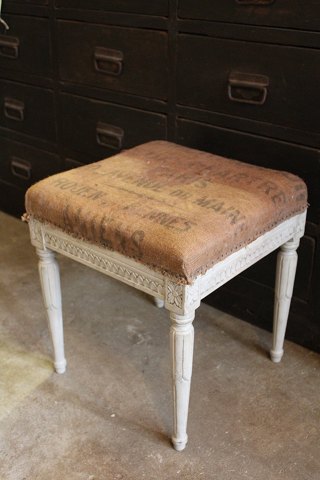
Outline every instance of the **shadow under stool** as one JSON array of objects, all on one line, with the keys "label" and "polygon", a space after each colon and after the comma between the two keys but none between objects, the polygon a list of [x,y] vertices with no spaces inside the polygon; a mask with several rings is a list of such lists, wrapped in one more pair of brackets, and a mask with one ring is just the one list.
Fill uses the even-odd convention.
[{"label": "shadow under stool", "polygon": [[293,288],[297,259],[296,249],[304,232],[307,203],[307,191],[303,181],[290,173],[262,168],[162,141],[154,141],[123,152],[111,158],[55,175],[32,186],[26,194],[26,217],[29,223],[32,244],[37,248],[42,289],[54,346],[54,365],[57,373],[64,373],[66,366],[64,348],[59,271],[54,252],[58,252],[153,296],[157,304],[169,310],[172,323],[170,332],[173,381],[174,416],[172,442],[176,450],[183,451],[187,442],[187,423],[192,366],[194,336],[193,323],[195,312],[203,298],[280,246],[277,264],[275,296],[273,344],[270,358],[276,363],[282,359],[285,333]]}]

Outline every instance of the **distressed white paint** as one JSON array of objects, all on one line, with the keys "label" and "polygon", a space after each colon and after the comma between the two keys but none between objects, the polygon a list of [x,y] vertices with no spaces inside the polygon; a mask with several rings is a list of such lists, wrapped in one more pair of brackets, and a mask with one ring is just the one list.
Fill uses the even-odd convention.
[{"label": "distressed white paint", "polygon": [[274,320],[273,331],[273,345],[270,353],[272,361],[276,363],[280,362],[284,352],[283,347],[284,340],[290,306],[294,284],[296,270],[298,257],[296,251],[299,244],[299,239],[295,238],[281,246],[277,259],[276,281],[275,288]]},{"label": "distressed white paint", "polygon": [[164,300],[156,297],[154,297],[154,301],[155,305],[159,308],[163,308],[165,304]]},{"label": "distressed white paint", "polygon": [[52,339],[54,351],[54,366],[57,373],[64,373],[66,368],[66,361],[64,353],[63,322],[62,316],[61,293],[59,269],[54,253],[48,250],[43,250],[38,247],[37,251],[39,258],[39,271],[44,303],[46,308]]},{"label": "distressed white paint", "polygon": [[183,315],[177,315],[171,311],[170,316],[172,323],[170,331],[171,354],[172,360],[173,396],[173,417],[174,415],[172,442],[174,447],[177,451],[182,451],[185,447],[188,441],[187,430],[187,424],[190,390],[192,371],[194,336],[194,329],[192,323],[194,319],[195,313],[193,312]]},{"label": "distressed white paint", "polygon": [[274,362],[279,362],[283,354],[283,344],[294,280],[297,256],[295,251],[304,232],[306,211],[283,222],[248,245],[216,264],[203,275],[198,276],[191,285],[181,285],[168,275],[153,270],[120,254],[75,238],[58,229],[31,218],[29,224],[32,244],[37,247],[40,258],[40,274],[45,302],[48,314],[55,352],[55,368],[61,374],[65,369],[59,277],[58,268],[51,251],[56,251],[147,293],[153,296],[157,306],[165,306],[171,313],[172,324],[171,331],[172,360],[173,364],[174,416],[174,429],[172,441],[176,450],[183,450],[187,441],[186,429],[192,366],[193,344],[193,331],[192,322],[196,308],[198,308],[202,299],[271,252],[282,246],[278,261],[274,323],[274,337],[271,357]]}]

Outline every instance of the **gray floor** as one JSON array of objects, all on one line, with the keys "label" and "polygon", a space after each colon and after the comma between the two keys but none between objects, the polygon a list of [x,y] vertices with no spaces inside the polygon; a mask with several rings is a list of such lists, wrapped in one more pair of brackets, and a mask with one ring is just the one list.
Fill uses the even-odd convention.
[{"label": "gray floor", "polygon": [[198,310],[195,323],[196,337],[194,367],[189,422],[189,446],[180,454],[172,449],[168,440],[171,428],[171,398],[168,338],[169,322],[165,311],[156,308],[149,297],[64,258],[60,258],[65,318],[65,335],[68,369],[66,375],[53,374],[51,362],[51,347],[40,292],[35,254],[29,243],[26,224],[0,213],[0,264],[1,268],[0,311],[0,480],[119,480],[140,479],[299,480],[320,478],[320,402],[320,356],[291,343],[286,342],[286,353],[281,365],[273,365],[266,356],[270,343],[270,334],[204,305]]}]

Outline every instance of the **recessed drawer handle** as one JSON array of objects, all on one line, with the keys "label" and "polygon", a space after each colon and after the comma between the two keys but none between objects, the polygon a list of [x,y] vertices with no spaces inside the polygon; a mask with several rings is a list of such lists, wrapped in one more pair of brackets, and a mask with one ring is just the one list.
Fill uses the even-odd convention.
[{"label": "recessed drawer handle", "polygon": [[274,3],[276,1],[274,0],[235,0],[237,4],[244,5],[269,5]]},{"label": "recessed drawer handle", "polygon": [[11,173],[15,176],[25,180],[30,180],[31,176],[31,170],[32,168],[30,163],[24,160],[20,159],[16,157],[12,157],[11,162]]},{"label": "recessed drawer handle", "polygon": [[123,66],[123,53],[120,51],[107,48],[103,47],[96,47],[94,53],[94,67],[97,72],[109,75],[116,76],[120,76],[122,72]]},{"label": "recessed drawer handle", "polygon": [[19,121],[23,121],[24,119],[24,103],[18,100],[13,99],[9,98],[5,98],[4,101],[4,113],[5,117],[14,120]]},{"label": "recessed drawer handle", "polygon": [[254,74],[249,74],[238,72],[234,72],[230,74],[228,82],[228,96],[231,101],[236,102],[249,104],[256,105],[262,105],[265,103],[268,93],[269,79],[267,76]]},{"label": "recessed drawer handle", "polygon": [[10,58],[15,59],[13,58],[18,58],[19,54],[19,39],[15,37],[11,37],[3,35],[0,35],[0,56],[3,57]]},{"label": "recessed drawer handle", "polygon": [[124,136],[124,130],[119,127],[99,122],[96,129],[96,138],[99,145],[107,147],[116,150],[121,150],[122,148]]}]

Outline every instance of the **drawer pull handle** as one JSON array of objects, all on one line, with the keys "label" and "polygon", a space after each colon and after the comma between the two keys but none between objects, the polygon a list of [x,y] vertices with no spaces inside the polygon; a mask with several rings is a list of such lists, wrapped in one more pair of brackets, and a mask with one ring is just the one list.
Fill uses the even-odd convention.
[{"label": "drawer pull handle", "polygon": [[15,37],[11,37],[3,35],[0,35],[0,56],[13,59],[18,58],[19,54],[19,39]]},{"label": "drawer pull handle", "polygon": [[238,72],[234,72],[230,74],[228,82],[228,96],[231,101],[236,102],[249,104],[256,105],[262,105],[265,103],[267,96],[269,83],[269,79],[267,76],[254,74],[249,74]]},{"label": "drawer pull handle", "polygon": [[94,53],[94,67],[97,72],[109,75],[116,76],[120,76],[122,72],[123,66],[123,53],[120,51],[107,48],[103,47],[96,47]]},{"label": "drawer pull handle", "polygon": [[0,23],[4,28],[5,30],[9,30],[10,28],[6,21],[1,17],[1,2],[0,5]]},{"label": "drawer pull handle", "polygon": [[31,170],[32,168],[30,163],[26,161],[16,157],[12,157],[11,162],[11,173],[15,176],[24,180],[30,180],[31,178]]},{"label": "drawer pull handle", "polygon": [[6,118],[11,119],[17,121],[23,121],[24,119],[24,103],[18,100],[13,99],[9,98],[5,98],[4,101],[4,114]]},{"label": "drawer pull handle", "polygon": [[241,5],[259,5],[261,6],[274,4],[275,0],[236,0],[236,4],[237,3]]},{"label": "drawer pull handle", "polygon": [[114,150],[121,150],[122,148],[124,136],[124,130],[118,127],[100,122],[98,122],[96,130],[96,137],[98,145],[104,146],[110,148]]}]

